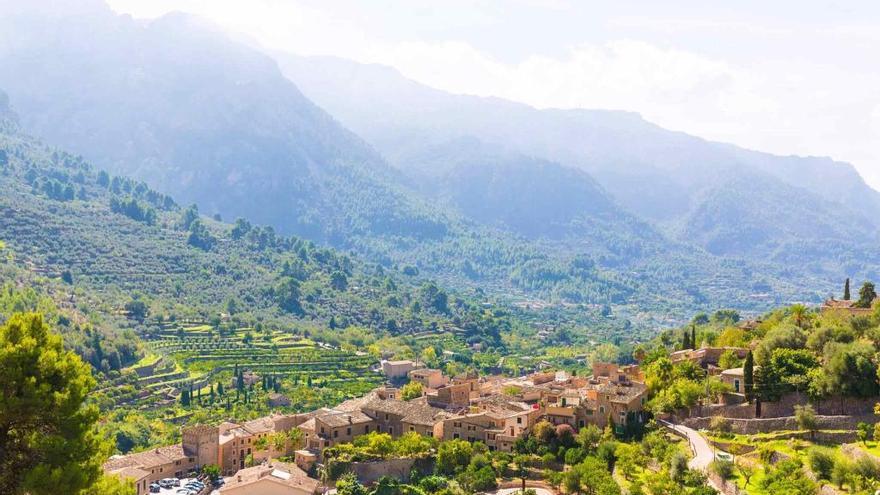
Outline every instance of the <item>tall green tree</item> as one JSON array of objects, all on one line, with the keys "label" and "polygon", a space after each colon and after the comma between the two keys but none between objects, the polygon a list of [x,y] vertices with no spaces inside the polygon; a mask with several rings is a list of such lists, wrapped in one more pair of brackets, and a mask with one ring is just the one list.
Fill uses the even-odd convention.
[{"label": "tall green tree", "polygon": [[95,384],[88,366],[74,353],[63,348],[61,337],[51,332],[40,314],[12,314],[6,325],[0,326],[0,388],[3,392],[0,402],[0,493],[12,495],[55,495],[62,486],[64,493],[78,494],[93,485],[101,475],[101,460],[104,450],[94,428],[98,415],[97,407],[84,405],[86,396]]},{"label": "tall green tree", "polygon": [[846,277],[843,296],[843,300],[849,301],[851,299],[850,286],[850,279]]},{"label": "tall green tree", "polygon": [[855,305],[861,308],[869,308],[874,300],[877,296],[873,282],[865,281],[859,291],[859,299]]},{"label": "tall green tree", "polygon": [[743,366],[744,382],[744,393],[748,402],[751,403],[754,396],[754,359],[752,351],[749,349]]}]

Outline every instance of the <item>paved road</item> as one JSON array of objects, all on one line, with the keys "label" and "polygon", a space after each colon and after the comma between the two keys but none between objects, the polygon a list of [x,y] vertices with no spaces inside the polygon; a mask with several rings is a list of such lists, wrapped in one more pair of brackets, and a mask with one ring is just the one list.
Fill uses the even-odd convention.
[{"label": "paved road", "polygon": [[687,439],[691,448],[694,453],[694,457],[689,461],[688,466],[690,469],[706,471],[709,465],[714,460],[715,455],[711,446],[705,438],[697,431],[691,428],[681,425],[674,425],[666,421],[661,420],[660,423],[669,429],[674,431]]}]

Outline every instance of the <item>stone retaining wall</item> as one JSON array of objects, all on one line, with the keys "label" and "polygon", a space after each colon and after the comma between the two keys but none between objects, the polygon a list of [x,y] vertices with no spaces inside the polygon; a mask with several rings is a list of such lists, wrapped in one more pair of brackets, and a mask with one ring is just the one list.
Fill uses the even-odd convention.
[{"label": "stone retaining wall", "polygon": [[[783,430],[799,430],[795,417],[764,418],[751,419],[733,418],[727,419],[732,432],[740,434],[752,434]],[[865,416],[817,416],[818,429],[823,430],[854,430],[859,422],[873,423],[876,419],[873,414]],[[702,418],[689,418],[682,421],[686,426],[696,429],[709,429],[711,418],[704,417]]]},{"label": "stone retaining wall", "polygon": [[432,459],[419,459],[405,458],[403,459],[389,459],[380,461],[362,462],[353,462],[349,465],[351,469],[356,475],[359,481],[364,484],[371,484],[376,482],[384,476],[389,476],[403,482],[408,482],[414,468],[423,473],[430,472],[433,467],[433,463]]},{"label": "stone retaining wall", "polygon": [[[874,404],[878,402],[878,397],[868,398],[836,397],[820,400],[812,400],[804,393],[790,393],[781,397],[779,401],[771,402],[761,402],[761,418],[774,418],[794,416],[794,405],[811,404],[818,414],[827,416],[850,415],[872,415]],[[719,415],[733,419],[756,419],[755,411],[756,407],[754,402],[750,404],[715,404],[704,407],[695,407],[691,413],[696,416],[712,416]]]}]

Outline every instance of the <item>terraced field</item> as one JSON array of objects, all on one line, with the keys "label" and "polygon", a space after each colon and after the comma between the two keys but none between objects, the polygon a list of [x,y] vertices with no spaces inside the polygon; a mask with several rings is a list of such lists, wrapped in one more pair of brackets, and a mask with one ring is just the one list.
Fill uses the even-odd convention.
[{"label": "terraced field", "polygon": [[99,390],[105,398],[102,407],[132,406],[145,411],[176,407],[183,391],[190,391],[200,399],[214,393],[222,382],[228,391],[233,389],[236,370],[247,371],[263,376],[270,376],[279,383],[274,389],[292,397],[291,409],[298,410],[312,405],[313,397],[307,404],[295,401],[298,390],[303,387],[321,389],[335,398],[357,395],[382,383],[382,376],[371,369],[376,363],[376,358],[364,353],[340,350],[325,344],[277,330],[259,330],[252,328],[239,328],[232,331],[220,331],[207,322],[158,323],[153,331],[143,337],[149,352],[147,356],[116,379],[107,382]]}]

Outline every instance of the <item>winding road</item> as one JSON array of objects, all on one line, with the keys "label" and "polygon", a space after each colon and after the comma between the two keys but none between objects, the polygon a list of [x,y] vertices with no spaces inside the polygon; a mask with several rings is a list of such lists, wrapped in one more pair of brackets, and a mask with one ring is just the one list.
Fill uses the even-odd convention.
[{"label": "winding road", "polygon": [[690,469],[699,470],[705,472],[710,464],[715,458],[715,452],[708,442],[698,431],[680,424],[676,425],[664,420],[658,422],[675,433],[687,439],[691,448],[694,453],[694,457],[689,461],[688,466]]}]

